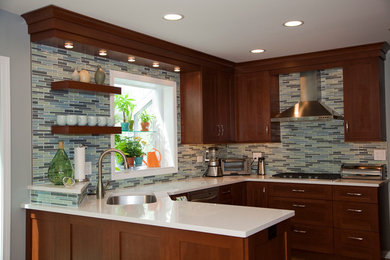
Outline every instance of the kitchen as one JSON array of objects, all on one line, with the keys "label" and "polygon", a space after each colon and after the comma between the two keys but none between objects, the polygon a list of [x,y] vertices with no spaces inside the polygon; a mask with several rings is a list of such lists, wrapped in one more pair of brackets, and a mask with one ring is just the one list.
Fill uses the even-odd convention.
[{"label": "kitchen", "polygon": [[[320,172],[326,167],[326,172],[337,172],[342,162],[372,162],[374,149],[383,150],[387,148],[387,143],[383,142],[365,143],[349,143],[343,142],[343,123],[339,121],[333,121],[331,127],[318,123],[306,123],[298,129],[291,124],[280,128],[282,138],[286,136],[290,137],[291,142],[271,143],[266,143],[253,145],[250,141],[241,141],[249,144],[233,144],[221,145],[221,149],[232,155],[246,155],[251,156],[252,152],[264,152],[267,162],[267,172],[299,169],[307,166],[311,171]],[[15,167],[23,167],[20,172],[30,172],[30,175],[26,177],[19,174],[12,175],[12,178],[21,178],[12,180],[12,198],[19,201],[12,203],[15,220],[19,219],[16,229],[12,229],[12,234],[25,233],[20,230],[24,222],[24,216],[20,212],[20,204],[30,201],[26,187],[31,184],[31,179],[35,177],[40,178],[39,174],[35,175],[35,169],[31,175],[31,163],[29,163],[30,154],[25,154],[32,150],[30,145],[23,149],[12,152],[21,152],[12,155],[13,160],[22,155],[26,160],[27,164],[21,164]],[[196,157],[201,155],[208,146],[200,145],[179,145],[179,166],[182,176],[189,177],[201,176],[207,164],[202,163],[196,164]],[[18,88],[10,90],[23,92],[16,92],[20,98],[17,102],[18,106],[25,104],[31,104],[30,95],[24,93],[30,93],[31,82],[23,77],[14,76],[17,80],[29,82],[21,82],[19,86],[26,86],[25,90]],[[14,109],[12,118],[18,118],[11,124],[21,124],[13,133],[20,135],[19,131],[26,129],[26,122],[34,121],[29,116],[29,109],[21,111]],[[327,129],[318,136],[310,133],[308,137],[320,139],[318,142],[312,142],[313,146],[307,146],[304,141],[296,143],[293,136],[287,136],[293,132],[299,137],[304,136],[307,129],[317,129]],[[38,67],[40,56],[44,51],[52,51],[50,60],[54,57],[56,50],[50,48],[45,45],[33,43],[31,52],[35,61],[32,65],[35,72]],[[330,69],[321,71],[322,81],[336,81],[328,83],[336,88],[341,86],[336,80],[340,75],[340,70]],[[283,86],[280,87],[281,95],[289,96],[288,91],[294,91],[299,80],[298,74],[284,74],[284,81],[286,86],[291,86],[292,89],[288,89],[283,93]],[[326,136],[330,133],[335,136],[331,139],[338,141],[337,145],[327,145],[321,144],[321,136]],[[26,73],[30,76],[30,50],[26,54],[27,64],[23,64],[16,70],[11,70],[11,74],[20,72],[23,66],[27,66]],[[24,30],[24,39],[14,39],[19,44],[24,44],[23,49],[30,48],[28,36]],[[27,137],[31,134],[25,132],[16,139],[27,144],[33,143]],[[50,141],[48,148],[52,150],[46,164],[52,159],[57,139]],[[295,95],[293,100],[288,100],[289,104],[280,101],[281,108],[285,106],[292,105],[300,100]],[[324,158],[321,153],[331,157],[326,159],[326,163],[319,164],[316,157]],[[13,16],[15,26],[23,21]],[[40,155],[34,148],[35,158]],[[145,179],[143,183],[150,183],[151,179]],[[39,83],[32,82],[33,86],[39,85]],[[16,51],[17,55],[22,55],[20,51]],[[34,73],[43,74],[42,70]],[[38,174],[44,169],[37,169]],[[32,8],[26,11],[31,11],[38,8]],[[196,172],[192,168],[195,163]],[[352,44],[344,47],[353,46],[358,44]],[[9,56],[6,52],[1,55]],[[24,257],[17,257],[14,259],[21,259]],[[27,25],[22,29],[27,30]],[[333,97],[339,97],[333,93]],[[199,144],[204,142],[192,142]],[[106,149],[106,145],[100,149]],[[93,161],[97,163],[97,157]],[[18,240],[24,240],[23,236]],[[382,164],[387,162],[378,161]],[[311,155],[317,152],[316,156]],[[331,170],[327,169],[330,165]],[[39,117],[39,114],[33,115]],[[387,71],[389,66],[386,66]]]}]

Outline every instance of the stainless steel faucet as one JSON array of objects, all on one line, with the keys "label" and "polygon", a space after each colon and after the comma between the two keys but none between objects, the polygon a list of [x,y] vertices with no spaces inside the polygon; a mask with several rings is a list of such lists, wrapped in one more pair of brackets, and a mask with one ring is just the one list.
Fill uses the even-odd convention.
[{"label": "stainless steel faucet", "polygon": [[119,153],[122,157],[124,162],[124,168],[127,169],[128,169],[128,167],[125,154],[121,151],[113,148],[108,148],[110,149],[105,150],[100,156],[98,163],[98,182],[96,190],[96,193],[97,199],[105,198],[104,197],[105,192],[102,179],[102,162],[105,155],[110,153],[115,152]]}]

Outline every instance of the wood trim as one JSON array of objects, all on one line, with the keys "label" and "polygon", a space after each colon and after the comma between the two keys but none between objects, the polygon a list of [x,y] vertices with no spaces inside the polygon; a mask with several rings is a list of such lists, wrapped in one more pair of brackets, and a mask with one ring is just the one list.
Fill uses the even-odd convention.
[{"label": "wood trim", "polygon": [[62,81],[52,82],[51,85],[51,89],[54,90],[77,90],[93,92],[105,93],[120,94],[121,94],[121,88],[117,87],[110,86],[104,85],[81,82],[76,81],[66,80],[67,81]]},{"label": "wood trim", "polygon": [[122,132],[121,127],[115,127],[95,126],[62,126],[52,125],[51,130],[52,134],[63,134],[67,135],[78,134],[121,134]]},{"label": "wood trim", "polygon": [[[92,41],[94,46],[105,47],[110,50],[122,52],[129,54],[136,55],[131,51],[137,51],[143,57],[148,56],[159,61],[165,62],[168,59],[174,59],[189,64],[206,65],[214,67],[229,67],[233,68],[234,64],[233,62],[204,53],[156,38],[127,29],[102,21],[64,9],[53,5],[50,5],[21,15],[26,21],[28,25],[28,31],[31,35],[31,42],[38,42],[51,37],[66,36],[66,38],[58,37],[64,39],[91,45]],[[64,46],[55,46],[62,48]]]},{"label": "wood trim", "polygon": [[280,74],[296,72],[315,69],[322,69],[334,67],[341,67],[344,61],[372,57],[379,57],[384,60],[388,51],[390,46],[387,42],[378,42],[380,43],[375,43],[357,46],[322,51],[300,54],[274,58],[247,62],[237,63],[235,67],[237,73],[248,73],[257,71],[268,70],[273,74]]}]

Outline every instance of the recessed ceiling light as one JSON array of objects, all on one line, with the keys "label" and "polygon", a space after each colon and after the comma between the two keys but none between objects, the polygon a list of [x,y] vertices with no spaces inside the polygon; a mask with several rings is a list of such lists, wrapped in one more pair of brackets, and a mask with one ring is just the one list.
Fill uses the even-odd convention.
[{"label": "recessed ceiling light", "polygon": [[133,56],[129,56],[128,58],[128,62],[135,62],[135,57]]},{"label": "recessed ceiling light", "polygon": [[163,16],[163,19],[170,21],[176,21],[180,20],[184,18],[184,16],[180,14],[170,13],[172,14],[167,14]]},{"label": "recessed ceiling light", "polygon": [[153,62],[153,65],[151,66],[155,67],[159,67],[160,66],[158,62]]},{"label": "recessed ceiling light", "polygon": [[98,53],[99,53],[100,56],[107,56],[107,50],[103,49],[100,49]]},{"label": "recessed ceiling light", "polygon": [[180,72],[180,67],[174,67],[174,72]]},{"label": "recessed ceiling light", "polygon": [[303,21],[295,20],[293,21],[288,21],[283,24],[284,26],[289,27],[294,27],[302,25],[304,23]]},{"label": "recessed ceiling light", "polygon": [[256,54],[265,52],[265,50],[263,49],[254,49],[249,52]]},{"label": "recessed ceiling light", "polygon": [[64,47],[68,49],[72,49],[74,47],[73,42],[69,41],[67,41],[64,43]]}]

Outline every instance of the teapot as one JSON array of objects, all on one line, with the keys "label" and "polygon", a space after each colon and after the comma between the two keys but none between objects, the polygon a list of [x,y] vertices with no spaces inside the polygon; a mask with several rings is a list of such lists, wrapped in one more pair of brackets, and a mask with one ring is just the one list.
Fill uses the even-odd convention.
[{"label": "teapot", "polygon": [[[152,149],[155,151],[151,152],[147,152],[147,161],[146,163],[144,159],[143,161],[147,167],[160,167],[161,158],[161,152],[158,150],[154,148]],[[157,155],[156,153],[157,151],[159,155],[159,159],[157,159]]]}]

